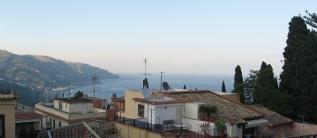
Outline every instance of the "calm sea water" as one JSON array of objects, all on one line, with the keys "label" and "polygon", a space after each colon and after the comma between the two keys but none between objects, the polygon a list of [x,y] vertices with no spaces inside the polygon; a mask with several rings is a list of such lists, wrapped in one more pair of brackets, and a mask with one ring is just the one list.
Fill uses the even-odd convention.
[{"label": "calm sea water", "polygon": [[[183,88],[184,85],[186,85],[188,89],[196,89],[194,88],[200,89],[217,91],[221,91],[222,81],[225,81],[227,91],[231,91],[233,86],[233,76],[225,75],[194,75],[168,74],[163,76],[163,81],[167,81],[172,89]],[[120,79],[113,79],[101,80],[100,79],[101,83],[96,85],[96,97],[103,98],[105,99],[111,97],[114,92],[118,96],[122,96],[125,90],[142,90],[142,81],[144,77],[142,74],[120,74]],[[149,84],[151,89],[159,89],[160,85],[160,74],[153,74],[148,76]],[[93,96],[93,85],[87,86],[74,89],[70,92],[73,94],[78,91],[84,91],[84,93],[90,95],[88,96]]]}]

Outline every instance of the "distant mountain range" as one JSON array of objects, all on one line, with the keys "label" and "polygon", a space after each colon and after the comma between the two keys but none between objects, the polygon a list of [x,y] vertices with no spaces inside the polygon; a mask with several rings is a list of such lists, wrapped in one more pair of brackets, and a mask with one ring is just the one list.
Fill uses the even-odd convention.
[{"label": "distant mountain range", "polygon": [[[62,89],[63,87],[68,86],[71,81],[72,86],[73,85],[77,86],[88,85],[92,83],[92,77],[94,76],[98,77],[99,80],[104,79],[112,79],[120,77],[115,74],[113,74],[106,70],[86,64],[80,63],[67,62],[46,56],[24,55],[17,55],[4,50],[0,50],[0,89],[20,86],[19,90],[24,87],[29,91],[42,91],[47,89],[58,88]],[[10,84],[10,86],[7,85]]]}]

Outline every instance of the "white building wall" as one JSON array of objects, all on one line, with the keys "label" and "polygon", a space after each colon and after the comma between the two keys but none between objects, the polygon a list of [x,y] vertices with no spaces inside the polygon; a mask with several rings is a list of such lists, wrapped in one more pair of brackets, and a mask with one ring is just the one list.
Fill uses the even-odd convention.
[{"label": "white building wall", "polygon": [[[205,122],[203,121],[202,121],[194,119],[187,118],[183,118],[182,121],[183,127],[185,127],[185,129],[195,132],[199,133],[203,131],[202,130],[200,126]],[[215,134],[215,125],[214,123],[210,123],[209,125],[208,134],[212,136],[216,135]]]},{"label": "white building wall", "polygon": [[225,124],[227,125],[227,133],[229,137],[237,137],[242,138],[242,133],[243,129],[241,125],[241,127],[239,127],[236,125]]},{"label": "white building wall", "polygon": [[198,119],[198,108],[200,104],[195,102],[193,103],[186,103],[184,107],[185,108],[184,111],[184,115],[182,115],[186,118],[194,119]]},{"label": "white building wall", "polygon": [[154,115],[153,117],[154,121],[152,121],[156,124],[163,124],[163,121],[168,120],[174,120],[175,122],[177,121],[176,108],[177,106],[175,105],[173,106],[155,106]]},{"label": "white building wall", "polygon": [[54,100],[54,108],[60,110],[59,107],[59,104],[63,105],[62,106],[62,108],[61,112],[62,111],[69,113],[82,113],[93,112],[94,108],[93,110],[93,103],[69,103],[56,100]]},{"label": "white building wall", "polygon": [[69,104],[69,113],[84,113],[93,112],[94,108],[93,110],[93,103],[76,103],[72,104]]},{"label": "white building wall", "polygon": [[176,118],[178,117],[177,115],[182,113],[177,113],[178,111],[182,111],[182,108],[179,107],[183,106],[179,104],[175,104],[157,105],[153,105],[141,103],[137,102],[135,110],[136,109],[138,109],[138,105],[144,105],[144,118],[140,118],[139,120],[141,121],[145,121],[149,123],[156,124],[162,124],[164,120],[175,120],[175,122],[182,119]]}]

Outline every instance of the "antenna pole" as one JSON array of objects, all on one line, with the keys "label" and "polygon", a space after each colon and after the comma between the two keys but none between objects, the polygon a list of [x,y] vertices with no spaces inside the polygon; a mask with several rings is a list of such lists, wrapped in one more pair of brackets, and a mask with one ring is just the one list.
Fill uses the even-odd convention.
[{"label": "antenna pole", "polygon": [[160,83],[160,89],[161,93],[162,91],[163,86],[162,85],[163,81],[162,83],[163,79],[163,73],[165,72],[160,72],[161,76],[160,80],[161,78]]},{"label": "antenna pole", "polygon": [[147,64],[147,60],[146,57],[144,61],[145,67],[145,73],[144,74],[146,79],[147,71],[146,73],[147,69],[146,71],[147,67],[146,68]]},{"label": "antenna pole", "polygon": [[70,101],[70,97],[71,85],[71,81],[69,81],[68,94],[68,98]]},{"label": "antenna pole", "polygon": [[95,108],[95,86],[97,78],[96,76],[93,76],[92,81],[93,79],[93,105]]}]

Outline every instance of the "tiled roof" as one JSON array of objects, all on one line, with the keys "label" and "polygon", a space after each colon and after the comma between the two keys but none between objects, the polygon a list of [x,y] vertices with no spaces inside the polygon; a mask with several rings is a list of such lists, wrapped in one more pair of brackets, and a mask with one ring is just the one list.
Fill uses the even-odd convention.
[{"label": "tiled roof", "polygon": [[213,105],[217,107],[216,119],[220,119],[230,123],[236,124],[241,123],[246,123],[247,120],[257,119],[258,118],[262,118],[262,114],[258,112],[257,111],[247,107],[238,102],[228,99],[222,96],[207,90],[199,90],[195,91],[169,92],[164,92],[158,93],[156,94],[161,94],[175,99],[184,100],[189,100],[194,102],[198,102],[205,103]]},{"label": "tiled roof", "polygon": [[16,122],[20,122],[31,121],[40,121],[41,117],[42,116],[33,112],[27,112],[17,111],[15,115]]},{"label": "tiled roof", "polygon": [[13,90],[0,90],[0,100],[12,100],[17,98]]},{"label": "tiled roof", "polygon": [[265,107],[260,105],[249,105],[249,107],[257,111],[262,113],[263,114],[265,119],[269,121],[269,123],[273,126],[279,125],[287,123],[289,123],[293,122],[293,120],[289,118],[283,116],[273,111],[272,111]]}]

